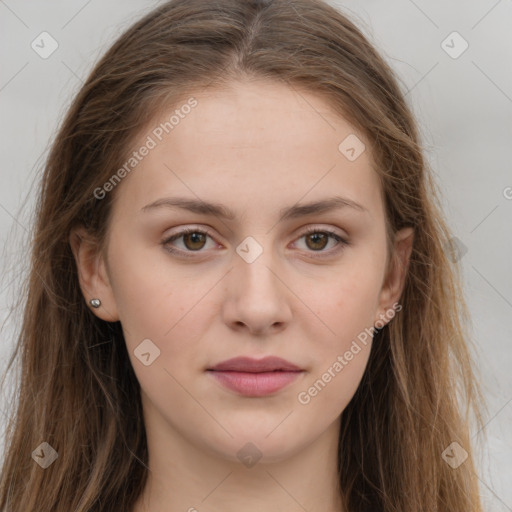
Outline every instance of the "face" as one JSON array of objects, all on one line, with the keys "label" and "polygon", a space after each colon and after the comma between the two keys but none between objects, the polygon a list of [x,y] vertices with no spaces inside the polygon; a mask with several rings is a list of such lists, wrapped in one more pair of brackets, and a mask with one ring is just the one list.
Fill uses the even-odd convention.
[{"label": "face", "polygon": [[[388,272],[384,208],[378,178],[372,167],[368,146],[361,152],[365,138],[317,96],[274,82],[235,83],[228,89],[193,94],[197,103],[191,108],[182,107],[188,99],[157,117],[141,135],[135,147],[151,147],[115,189],[115,197],[105,257],[98,255],[98,265],[88,267],[74,247],[81,270],[81,284],[87,299],[99,296],[103,305],[93,313],[108,321],[121,321],[133,368],[140,383],[147,429],[162,429],[210,453],[236,461],[238,451],[250,441],[267,461],[276,461],[292,455],[339,426],[339,418],[360,383],[371,350],[371,327],[390,320],[403,283],[403,272]],[[237,356],[257,360],[253,366],[217,366]],[[181,115],[168,134],[162,126],[177,108]],[[257,366],[267,356],[287,361],[268,361],[268,366]],[[409,233],[397,235],[397,248]]]}]

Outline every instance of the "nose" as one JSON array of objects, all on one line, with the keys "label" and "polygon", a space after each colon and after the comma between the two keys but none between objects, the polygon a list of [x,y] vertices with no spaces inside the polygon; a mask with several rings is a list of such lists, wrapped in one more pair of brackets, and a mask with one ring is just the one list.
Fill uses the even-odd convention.
[{"label": "nose", "polygon": [[287,287],[282,268],[272,261],[271,251],[264,251],[252,264],[245,261],[237,256],[233,268],[226,277],[225,288],[225,295],[222,310],[223,320],[231,329],[241,332],[246,331],[251,334],[262,336],[283,330],[290,322],[292,315],[290,300],[293,295]]}]

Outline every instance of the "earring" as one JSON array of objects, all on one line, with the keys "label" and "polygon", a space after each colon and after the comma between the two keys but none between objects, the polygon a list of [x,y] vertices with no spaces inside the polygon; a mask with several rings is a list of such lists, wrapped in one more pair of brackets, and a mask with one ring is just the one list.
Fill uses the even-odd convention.
[{"label": "earring", "polygon": [[90,305],[94,308],[99,308],[101,304],[101,303],[100,299],[91,299],[89,302]]}]

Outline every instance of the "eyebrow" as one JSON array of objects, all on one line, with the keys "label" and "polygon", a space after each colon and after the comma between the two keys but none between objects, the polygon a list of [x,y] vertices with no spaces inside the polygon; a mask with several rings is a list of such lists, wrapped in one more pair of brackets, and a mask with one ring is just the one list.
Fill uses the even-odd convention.
[{"label": "eyebrow", "polygon": [[[177,207],[195,213],[205,215],[211,215],[229,220],[233,220],[237,217],[235,213],[221,204],[188,198],[182,197],[165,197],[157,200],[143,207],[140,211],[147,212],[163,207],[173,208]],[[287,220],[294,219],[313,214],[319,214],[334,210],[348,207],[364,213],[369,213],[368,209],[353,200],[339,196],[335,196],[321,200],[299,205],[297,204],[290,207],[286,207],[280,210],[279,218],[279,222]]]}]

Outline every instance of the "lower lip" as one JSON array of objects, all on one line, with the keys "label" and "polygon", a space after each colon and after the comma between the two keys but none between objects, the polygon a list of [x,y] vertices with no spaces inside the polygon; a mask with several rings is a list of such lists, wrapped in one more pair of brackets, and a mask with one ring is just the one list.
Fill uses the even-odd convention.
[{"label": "lower lip", "polygon": [[255,373],[228,371],[209,371],[221,384],[231,390],[246,396],[256,397],[269,395],[282,389],[304,372],[300,371],[280,371]]}]

